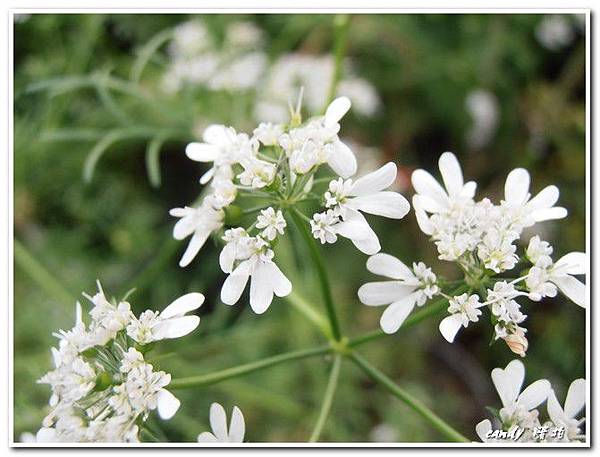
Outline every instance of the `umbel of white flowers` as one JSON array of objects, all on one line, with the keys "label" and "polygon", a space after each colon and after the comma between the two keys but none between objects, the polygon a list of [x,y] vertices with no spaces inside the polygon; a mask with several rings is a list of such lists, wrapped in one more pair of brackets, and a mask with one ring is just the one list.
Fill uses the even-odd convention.
[{"label": "umbel of white flowers", "polygon": [[[410,205],[401,194],[385,190],[395,181],[397,168],[392,162],[354,181],[350,177],[357,172],[357,163],[353,153],[339,138],[340,122],[351,106],[349,98],[339,97],[328,106],[324,115],[312,118],[302,124],[300,113],[301,99],[291,113],[291,121],[288,125],[261,123],[250,136],[223,125],[211,125],[204,131],[203,142],[191,143],[186,147],[186,154],[191,160],[213,164],[200,180],[201,184],[211,184],[198,206],[172,209],[170,214],[181,219],[175,224],[173,235],[177,240],[192,236],[179,266],[187,266],[212,234],[218,234],[225,243],[219,258],[220,267],[228,276],[221,289],[221,300],[228,305],[236,304],[250,281],[250,306],[257,315],[266,312],[274,296],[283,297],[291,293],[292,284],[275,263],[273,247],[279,237],[285,235],[287,217],[292,211],[304,217],[314,237],[322,243],[334,243],[340,236],[350,239],[357,248],[367,254],[376,254],[380,249],[379,240],[362,213],[399,219],[407,215]],[[264,200],[264,206],[256,209],[257,217],[246,226],[234,226],[224,231],[226,219],[240,209],[235,200],[251,196],[254,201]],[[315,193],[315,175],[325,164],[334,174],[321,197]],[[303,214],[299,202],[321,198],[324,212],[313,214],[311,218]]]},{"label": "umbel of white flowers", "polygon": [[[549,243],[533,235],[521,257],[517,253],[517,244],[524,229],[543,221],[567,217],[567,210],[554,206],[559,196],[559,190],[554,186],[548,186],[532,199],[529,192],[530,182],[529,172],[521,168],[511,171],[506,179],[504,199],[498,206],[486,198],[474,201],[476,183],[472,181],[465,183],[460,165],[454,154],[446,152],[439,158],[439,167],[445,188],[426,171],[419,169],[412,174],[412,182],[416,192],[412,199],[419,228],[436,244],[440,260],[456,262],[465,273],[465,281],[474,291],[450,298],[447,317],[440,322],[439,329],[446,341],[453,342],[459,330],[478,320],[486,307],[490,311],[496,339],[503,339],[513,352],[524,356],[528,347],[525,328],[520,325],[527,319],[516,299],[524,296],[534,301],[556,296],[558,290],[579,306],[586,307],[586,286],[574,276],[586,274],[587,256],[579,252],[569,253],[554,263],[551,257],[553,250]],[[368,271],[387,277],[391,280],[364,284],[357,293],[363,303],[370,306],[389,305],[381,317],[381,328],[388,333],[395,333],[416,305],[423,306],[427,300],[440,292],[437,276],[421,262],[413,264],[412,270],[399,260],[389,254],[376,254],[367,261]],[[516,267],[518,262],[527,263],[531,266],[524,275],[512,280],[505,280],[499,275]],[[332,195],[328,201],[335,201]]]},{"label": "umbel of white flowers", "polygon": [[[585,405],[586,393],[586,379],[578,379],[572,382],[569,388],[563,409],[559,403],[549,381],[545,380],[536,381],[520,392],[525,378],[525,368],[522,362],[518,360],[512,360],[504,369],[498,368],[492,369],[491,377],[502,403],[502,407],[494,417],[494,423],[487,418],[476,425],[476,431],[481,440],[485,442],[507,442],[499,432],[506,432],[514,441],[523,442],[562,442],[585,441],[585,436],[582,432],[581,427],[586,418],[576,419]],[[541,424],[538,407],[546,401],[548,420]]]},{"label": "umbel of white flowers", "polygon": [[178,409],[181,402],[165,388],[170,384],[171,376],[163,371],[156,371],[153,366],[145,361],[144,353],[150,349],[148,345],[157,341],[185,336],[199,326],[198,316],[185,314],[200,307],[205,299],[201,293],[189,293],[177,299],[161,312],[147,310],[137,317],[132,313],[129,302],[110,303],[98,282],[98,292],[92,297],[86,295],[93,305],[89,313],[90,321],[86,324],[83,319],[81,305],[77,302],[75,327],[67,331],[62,330],[54,334],[59,340],[58,348],[52,348],[54,368],[38,381],[51,387],[50,410],[36,436],[38,442],[138,442],[140,430],[151,411],[157,409],[161,419],[170,419]]}]

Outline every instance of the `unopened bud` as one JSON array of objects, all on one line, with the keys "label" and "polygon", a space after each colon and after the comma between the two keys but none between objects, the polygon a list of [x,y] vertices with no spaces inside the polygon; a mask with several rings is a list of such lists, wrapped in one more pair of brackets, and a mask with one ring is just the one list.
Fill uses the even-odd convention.
[{"label": "unopened bud", "polygon": [[528,346],[528,341],[523,332],[521,331],[516,331],[518,332],[507,335],[504,339],[508,347],[516,354],[520,355],[521,357],[525,357]]}]

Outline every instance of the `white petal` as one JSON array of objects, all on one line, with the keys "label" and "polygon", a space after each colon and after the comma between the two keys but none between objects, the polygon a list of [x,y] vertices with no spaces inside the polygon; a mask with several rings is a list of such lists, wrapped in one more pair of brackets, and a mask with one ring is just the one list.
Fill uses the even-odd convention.
[{"label": "white petal", "polygon": [[268,309],[273,299],[273,287],[271,275],[270,276],[271,270],[266,262],[259,261],[253,271],[252,274],[250,289],[250,305],[253,311],[257,314],[262,314]]},{"label": "white petal", "polygon": [[370,306],[378,306],[392,303],[400,300],[410,295],[415,290],[415,286],[403,284],[397,281],[384,281],[380,282],[373,282],[367,283],[361,286],[358,291],[358,297],[363,304]]},{"label": "white petal", "polygon": [[381,246],[378,239],[377,235],[371,229],[368,237],[359,239],[351,239],[351,240],[355,247],[363,253],[367,255],[371,255],[375,254],[381,250]]},{"label": "white petal", "polygon": [[242,443],[244,438],[245,432],[245,424],[242,412],[237,406],[234,406],[232,413],[229,430],[229,441],[235,443]]},{"label": "white petal", "polygon": [[161,389],[158,393],[157,404],[159,417],[164,420],[167,420],[173,417],[179,408],[180,406],[180,402],[172,393],[165,389]]},{"label": "white petal", "polygon": [[234,305],[239,299],[245,288],[249,278],[250,272],[251,262],[248,260],[241,263],[226,279],[223,284],[221,291],[221,301],[228,305]]},{"label": "white petal", "polygon": [[486,442],[488,440],[487,436],[488,432],[492,430],[492,425],[490,420],[489,419],[485,419],[480,422],[476,425],[476,432],[482,442]]},{"label": "white petal", "polygon": [[188,312],[199,308],[203,304],[205,297],[200,293],[189,293],[180,297],[174,301],[168,306],[160,313],[160,317],[164,318],[168,318],[176,316],[180,316]]},{"label": "white petal", "polygon": [[446,188],[450,196],[456,196],[461,192],[464,182],[461,167],[455,155],[450,152],[445,152],[440,156],[439,163],[439,168]]},{"label": "white petal", "polygon": [[219,124],[212,124],[205,129],[203,133],[203,139],[205,143],[216,145],[223,145],[228,143],[227,127],[223,125]]},{"label": "white petal", "polygon": [[470,182],[465,183],[460,193],[460,197],[472,199],[474,197],[476,190],[477,186],[476,182],[472,181],[468,181]]},{"label": "white petal", "polygon": [[236,257],[236,247],[235,243],[227,243],[223,248],[219,256],[219,263],[221,270],[225,273],[231,273]]},{"label": "white petal", "polygon": [[564,411],[566,415],[570,418],[575,418],[585,405],[586,399],[586,383],[585,379],[577,379],[572,382],[569,388],[566,398],[564,407]]},{"label": "white petal", "polygon": [[551,281],[556,285],[563,294],[576,304],[582,307],[586,308],[586,285],[572,276],[551,277]]},{"label": "white petal", "polygon": [[539,209],[534,211],[530,213],[531,217],[533,218],[535,222],[542,222],[548,220],[552,220],[561,219],[567,217],[568,212],[565,208],[559,207],[554,207],[550,208],[544,209]]},{"label": "white petal", "polygon": [[442,204],[439,201],[424,195],[416,194],[413,197],[413,206],[415,207],[415,211],[417,211],[417,207],[421,210],[430,213],[442,213],[447,211],[448,207],[446,203]]},{"label": "white petal", "polygon": [[560,194],[559,190],[556,186],[552,185],[548,186],[541,191],[527,203],[528,209],[532,212],[541,209],[551,208],[558,200]]},{"label": "white petal", "polygon": [[528,410],[534,409],[546,400],[551,390],[551,385],[547,380],[543,379],[534,382],[525,389],[518,397],[517,402],[523,406]]},{"label": "white petal", "polygon": [[43,427],[39,429],[39,430],[36,434],[36,442],[39,443],[43,443],[56,442],[56,428]]},{"label": "white petal", "polygon": [[518,168],[510,172],[506,179],[504,191],[505,196],[505,200],[509,203],[516,205],[521,205],[525,203],[529,197],[530,177],[529,173],[526,169]]},{"label": "white petal", "polygon": [[443,207],[448,207],[448,196],[442,187],[432,175],[424,170],[418,169],[413,172],[411,178],[412,183],[415,190],[418,194],[428,197],[434,200]]},{"label": "white petal", "polygon": [[330,127],[338,123],[343,117],[347,113],[351,106],[351,102],[349,98],[343,96],[337,98],[330,103],[326,110],[325,117],[325,126]]},{"label": "white petal", "polygon": [[[181,240],[185,238],[194,232],[196,227],[195,220],[191,217],[183,217],[175,223],[173,230],[173,237],[177,240]],[[172,209],[171,213],[174,211]]]},{"label": "white petal", "polygon": [[204,185],[205,184],[209,182],[211,180],[215,173],[215,167],[211,167],[206,173],[204,173],[200,179],[200,184]]},{"label": "white petal", "polygon": [[392,162],[388,162],[388,163],[379,168],[379,169],[365,175],[355,181],[349,193],[349,196],[356,196],[369,194],[383,190],[389,187],[395,180],[397,172],[397,166]]},{"label": "white petal", "polygon": [[548,415],[551,421],[556,424],[564,423],[565,418],[565,414],[560,405],[553,390],[551,390],[547,398],[547,409]]},{"label": "white petal", "polygon": [[327,160],[328,165],[332,168],[335,173],[343,178],[347,178],[354,175],[357,170],[357,162],[354,154],[350,148],[339,140],[333,143],[333,148]]},{"label": "white petal", "polygon": [[412,201],[415,214],[417,222],[421,231],[427,235],[431,235],[433,233],[434,229],[433,225],[425,212],[419,204],[419,195],[414,195]]},{"label": "white petal", "polygon": [[212,162],[219,156],[220,152],[219,148],[213,145],[204,143],[191,143],[186,146],[185,152],[188,158],[195,161],[202,162]]},{"label": "white petal", "polygon": [[396,279],[413,280],[415,277],[411,269],[405,265],[402,261],[391,255],[383,253],[379,253],[370,257],[367,261],[366,266],[369,271],[375,274],[385,276],[392,279]]},{"label": "white petal", "polygon": [[376,254],[381,248],[377,235],[375,234],[362,214],[351,209],[348,209],[346,216],[346,220],[335,225],[335,229],[336,233],[350,239],[357,248],[362,252],[368,255]]},{"label": "white petal", "polygon": [[355,197],[347,201],[346,206],[353,209],[362,211],[371,214],[396,219],[401,219],[410,211],[410,204],[401,194],[389,191],[382,191],[376,193]]},{"label": "white petal", "polygon": [[220,441],[211,433],[209,432],[203,432],[197,436],[197,442],[204,443],[215,443]]},{"label": "white petal", "polygon": [[175,317],[158,322],[152,329],[152,333],[155,340],[169,339],[178,338],[186,335],[196,329],[201,319],[197,316],[191,315],[192,316]]},{"label": "white petal", "polygon": [[269,269],[270,267],[270,275],[272,283],[273,290],[275,294],[279,297],[284,297],[290,294],[292,290],[292,285],[288,278],[286,277],[280,269],[274,262],[270,262]]},{"label": "white petal", "polygon": [[380,319],[380,324],[383,331],[388,334],[396,333],[402,324],[413,309],[416,303],[417,295],[415,294],[410,294],[410,295],[400,300],[393,303],[386,308]]},{"label": "white petal", "polygon": [[218,441],[223,442],[227,442],[228,438],[227,428],[226,413],[224,409],[220,404],[215,402],[211,404],[209,418],[212,431]]},{"label": "white petal", "polygon": [[206,231],[202,232],[196,232],[191,238],[187,248],[182,257],[179,263],[179,267],[184,267],[190,264],[204,244],[210,235],[210,231]]},{"label": "white petal", "polygon": [[452,343],[462,325],[462,321],[460,315],[454,314],[449,316],[448,316],[441,321],[439,325],[439,330],[442,335],[448,342]]},{"label": "white petal", "polygon": [[560,269],[560,272],[572,275],[582,275],[587,274],[588,259],[586,254],[582,252],[572,252],[565,255],[558,260],[555,264],[555,268]]},{"label": "white petal", "polygon": [[504,407],[511,405],[517,398],[524,380],[525,374],[525,368],[522,362],[518,360],[513,360],[507,365],[505,369],[496,368],[492,370],[491,377],[501,400]]}]

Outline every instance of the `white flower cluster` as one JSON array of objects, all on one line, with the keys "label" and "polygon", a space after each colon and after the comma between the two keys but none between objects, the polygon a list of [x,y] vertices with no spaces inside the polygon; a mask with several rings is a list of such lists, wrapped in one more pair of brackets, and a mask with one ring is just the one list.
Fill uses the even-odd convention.
[{"label": "white flower cluster", "polygon": [[[559,196],[559,190],[554,186],[548,186],[532,199],[529,192],[530,176],[526,170],[519,168],[511,171],[506,180],[504,198],[498,206],[486,199],[474,201],[476,182],[464,182],[461,168],[453,153],[443,153],[438,162],[445,189],[427,172],[420,169],[413,172],[412,181],[417,194],[412,199],[419,227],[436,244],[440,259],[456,262],[465,273],[465,280],[475,293],[450,298],[449,314],[440,324],[440,331],[446,340],[452,342],[460,328],[478,321],[482,312],[479,308],[486,306],[490,309],[497,339],[503,339],[512,351],[522,356],[527,352],[528,342],[525,337],[526,329],[519,325],[527,318],[516,299],[522,295],[536,302],[547,296],[556,296],[557,288],[578,305],[585,307],[586,286],[572,275],[586,274],[587,256],[583,253],[575,252],[565,255],[554,264],[551,258],[552,247],[537,236],[531,238],[524,257],[517,254],[517,244],[524,229],[542,221],[564,218],[568,214],[564,208],[554,206]],[[532,264],[526,274],[515,279],[506,280],[496,275],[515,269],[519,261]]]},{"label": "white flower cluster", "polygon": [[227,26],[223,41],[219,46],[202,20],[196,19],[178,25],[174,30],[169,49],[170,60],[168,69],[163,77],[163,89],[171,93],[179,91],[186,85],[203,86],[211,90],[223,90],[236,91],[252,89],[261,79],[267,65],[267,55],[259,48],[263,40],[262,31],[251,22],[233,22]]},{"label": "white flower cluster", "polygon": [[[525,376],[525,366],[518,360],[512,360],[505,369],[495,368],[490,375],[502,402],[502,408],[498,411],[494,427],[492,421],[486,419],[477,424],[476,431],[481,440],[485,442],[506,442],[506,438],[501,436],[498,432],[507,432],[514,441],[521,442],[562,442],[585,441],[585,436],[582,432],[581,427],[586,418],[576,418],[585,406],[586,390],[586,379],[578,379],[572,382],[568,390],[564,406],[561,406],[549,381],[544,379],[536,381],[521,391]],[[543,423],[540,422],[540,413],[537,408],[546,401],[549,420]]]},{"label": "white flower cluster", "polygon": [[161,419],[169,419],[176,413],[180,403],[166,388],[170,384],[171,376],[163,371],[155,371],[153,366],[145,361],[144,352],[149,349],[148,344],[162,339],[175,338],[188,334],[199,325],[199,317],[185,314],[200,307],[204,300],[203,294],[191,293],[177,299],[160,313],[148,310],[136,318],[130,309],[130,304],[124,301],[114,304],[107,300],[98,282],[99,291],[92,297],[87,296],[94,306],[89,313],[91,320],[86,326],[83,319],[81,305],[77,302],[76,325],[69,331],[62,330],[55,334],[59,339],[58,348],[52,348],[54,368],[37,382],[50,385],[52,393],[49,403],[51,408],[36,436],[37,442],[138,442],[141,428],[151,410],[157,410]]}]

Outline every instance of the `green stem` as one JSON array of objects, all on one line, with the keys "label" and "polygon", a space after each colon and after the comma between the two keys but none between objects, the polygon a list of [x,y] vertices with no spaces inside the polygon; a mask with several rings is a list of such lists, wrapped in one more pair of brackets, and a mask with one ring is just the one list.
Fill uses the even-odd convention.
[{"label": "green stem", "polygon": [[334,73],[329,87],[327,101],[324,110],[328,106],[335,97],[338,84],[342,77],[343,69],[343,60],[346,52],[348,31],[350,20],[350,16],[346,14],[342,14],[334,16],[334,33],[335,37],[334,50],[335,57],[334,68]]},{"label": "green stem", "polygon": [[309,442],[316,442],[318,441],[327,418],[330,412],[339,377],[342,356],[340,353],[336,354],[334,359],[325,393],[323,399],[320,412],[316,424],[309,440]]},{"label": "green stem", "polygon": [[70,303],[74,300],[74,296],[68,292],[66,288],[56,280],[42,264],[33,256],[15,237],[14,242],[14,261],[26,274],[44,290],[59,302],[64,303]]},{"label": "green stem", "polygon": [[366,360],[356,353],[352,353],[350,357],[359,367],[375,381],[379,383],[384,387],[392,394],[398,398],[419,414],[446,437],[455,442],[470,442],[469,440],[453,428],[446,422],[438,416],[419,400],[414,397],[396,384],[389,378]]},{"label": "green stem", "polygon": [[292,291],[293,292],[284,298],[291,303],[290,304],[308,320],[317,326],[328,338],[331,336],[329,326],[326,319],[311,306],[303,297]]},{"label": "green stem", "polygon": [[291,215],[293,220],[309,249],[311,257],[317,273],[321,290],[325,304],[327,315],[330,323],[332,336],[336,341],[340,341],[341,337],[341,333],[339,323],[334,304],[327,272],[324,263],[314,239],[301,219],[302,214],[295,208],[291,208]]},{"label": "green stem", "polygon": [[[405,329],[413,326],[428,318],[436,315],[445,309],[448,303],[447,298],[440,298],[426,306],[406,319],[402,325],[401,329]],[[390,335],[384,332],[380,329],[379,329],[351,339],[347,342],[349,347],[355,347],[379,338]],[[468,290],[468,285],[464,284],[459,287],[449,294],[453,296],[459,295]]]},{"label": "green stem", "polygon": [[203,375],[189,377],[172,380],[168,387],[170,389],[181,389],[205,386],[254,372],[290,361],[326,354],[332,351],[331,347],[328,345],[310,349],[291,352],[282,354],[261,360],[223,370]]}]

